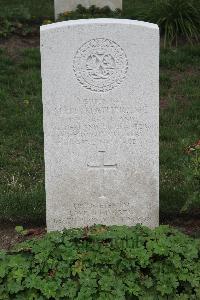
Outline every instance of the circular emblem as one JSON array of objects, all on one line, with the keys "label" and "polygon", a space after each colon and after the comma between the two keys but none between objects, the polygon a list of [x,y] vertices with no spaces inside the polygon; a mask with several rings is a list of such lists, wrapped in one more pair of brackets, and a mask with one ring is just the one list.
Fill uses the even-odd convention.
[{"label": "circular emblem", "polygon": [[93,39],[87,42],[80,47],[77,52],[74,58],[73,68],[77,79],[84,87],[92,91],[101,92],[105,92],[111,90],[117,86],[122,82],[126,75],[128,67],[128,63],[126,55],[122,48],[114,42],[108,39],[100,38],[96,39]]}]

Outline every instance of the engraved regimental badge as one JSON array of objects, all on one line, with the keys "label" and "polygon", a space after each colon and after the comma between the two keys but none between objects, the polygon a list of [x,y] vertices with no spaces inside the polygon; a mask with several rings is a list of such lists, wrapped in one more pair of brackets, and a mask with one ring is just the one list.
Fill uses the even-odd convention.
[{"label": "engraved regimental badge", "polygon": [[89,40],[78,49],[74,58],[73,66],[76,77],[80,84],[86,88],[92,91],[101,92],[105,92],[111,90],[116,87],[122,82],[126,75],[128,67],[128,63],[126,55],[123,49],[116,43],[108,39],[100,38]]}]

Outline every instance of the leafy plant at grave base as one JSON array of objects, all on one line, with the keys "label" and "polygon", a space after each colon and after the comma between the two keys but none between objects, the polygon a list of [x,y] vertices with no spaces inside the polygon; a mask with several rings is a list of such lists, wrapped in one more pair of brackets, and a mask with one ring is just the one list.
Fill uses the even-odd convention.
[{"label": "leafy plant at grave base", "polygon": [[95,6],[94,5],[88,8],[88,9],[82,6],[83,5],[78,5],[76,10],[75,11],[67,12],[64,13],[59,15],[58,21],[70,20],[77,19],[97,18],[120,18],[122,14],[121,10],[119,9],[115,9],[117,10],[113,11],[107,6],[103,7],[104,8],[99,8]]},{"label": "leafy plant at grave base", "polygon": [[188,189],[193,191],[189,196],[186,202],[182,208],[181,212],[191,211],[189,210],[194,209],[199,212],[200,210],[200,139],[198,142],[193,145],[189,146],[187,150],[187,159],[185,165],[185,169],[186,183],[188,187]]},{"label": "leafy plant at grave base", "polygon": [[0,252],[0,299],[42,299],[76,299],[80,300],[89,299],[109,300],[130,299],[152,300],[157,299],[189,299],[200,299],[200,240],[191,238],[167,226],[161,226],[153,230],[138,225],[134,227],[118,226],[107,227],[102,225],[98,225],[88,228],[66,230],[62,233],[57,232],[49,233],[40,240],[32,240],[19,244],[12,250],[8,252]]},{"label": "leafy plant at grave base", "polygon": [[186,39],[190,43],[199,41],[200,33],[200,17],[199,19],[200,11],[200,7],[199,0],[154,0],[150,8],[146,11],[140,14],[142,18],[150,22],[157,23],[160,28],[161,32],[164,36],[164,46],[172,46],[172,43],[178,44],[178,39],[181,38]]},{"label": "leafy plant at grave base", "polygon": [[23,226],[17,226],[16,225],[15,230],[19,235],[23,236],[27,234],[28,232],[28,230],[24,229]]}]

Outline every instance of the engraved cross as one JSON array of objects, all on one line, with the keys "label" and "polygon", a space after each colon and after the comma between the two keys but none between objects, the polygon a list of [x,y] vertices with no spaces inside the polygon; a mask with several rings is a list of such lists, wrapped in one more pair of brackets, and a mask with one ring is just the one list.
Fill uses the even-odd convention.
[{"label": "engraved cross", "polygon": [[108,169],[115,169],[117,168],[117,164],[109,165],[111,164],[105,164],[105,151],[98,151],[98,152],[100,156],[100,164],[98,165],[93,165],[87,164],[87,166],[91,169],[96,169],[101,171],[101,179],[100,190],[101,196],[98,198],[105,198],[104,193],[104,182],[105,170]]}]

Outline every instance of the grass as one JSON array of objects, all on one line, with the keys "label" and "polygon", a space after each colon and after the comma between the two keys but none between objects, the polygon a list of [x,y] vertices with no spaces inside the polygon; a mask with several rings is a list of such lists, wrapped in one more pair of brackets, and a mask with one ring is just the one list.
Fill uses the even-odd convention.
[{"label": "grass", "polygon": [[[19,222],[44,222],[45,218],[44,162],[43,151],[42,112],[40,66],[40,60],[39,49],[32,49],[22,50],[14,57],[10,57],[6,51],[0,49],[0,133],[1,137],[0,150],[0,220]],[[160,78],[160,99],[161,103],[160,116],[160,196],[161,216],[172,216],[180,213],[180,209],[194,190],[194,186],[188,185],[187,176],[187,159],[184,148],[200,139],[200,124],[199,120],[200,110],[200,46],[184,47],[176,49],[169,49],[161,50],[160,63],[161,67]],[[28,9],[38,18],[53,18],[53,0],[11,0],[0,0],[0,14],[4,14],[21,5]],[[141,6],[148,6],[150,1],[132,0],[124,0],[124,13],[128,16],[137,16]]]},{"label": "grass", "polygon": [[[191,194],[194,193],[194,187],[187,185],[187,157],[185,153],[186,147],[199,140],[200,134],[200,124],[199,120],[200,110],[200,74],[199,70],[200,62],[200,47],[190,47],[180,48],[176,50],[161,50],[160,94],[161,101],[167,104],[167,109],[160,109],[160,195],[161,213],[171,215],[178,213],[180,209]],[[197,191],[200,187],[195,187]]]},{"label": "grass", "polygon": [[18,61],[14,61],[6,56],[4,52],[1,52],[0,67],[0,79],[1,85],[0,92],[1,114],[1,126],[0,171],[1,182],[0,187],[0,193],[1,197],[0,202],[1,219],[11,220],[15,219],[20,220],[24,218],[32,221],[44,219],[45,202],[44,191],[44,173],[43,150],[42,114],[41,91],[40,68],[40,61],[39,50],[31,49],[25,51]]}]

